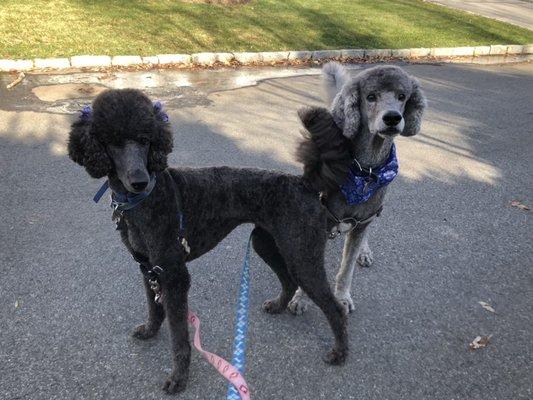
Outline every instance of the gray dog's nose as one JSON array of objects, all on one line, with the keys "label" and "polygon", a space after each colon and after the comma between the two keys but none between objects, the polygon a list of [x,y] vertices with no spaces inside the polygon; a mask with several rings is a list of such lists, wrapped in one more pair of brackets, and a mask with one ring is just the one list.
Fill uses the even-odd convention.
[{"label": "gray dog's nose", "polygon": [[131,185],[136,191],[141,191],[145,189],[148,183],[148,181],[140,181],[136,182],[132,182]]},{"label": "gray dog's nose", "polygon": [[402,119],[402,115],[398,112],[394,111],[389,111],[383,116],[383,120],[386,125],[390,127],[397,125]]}]

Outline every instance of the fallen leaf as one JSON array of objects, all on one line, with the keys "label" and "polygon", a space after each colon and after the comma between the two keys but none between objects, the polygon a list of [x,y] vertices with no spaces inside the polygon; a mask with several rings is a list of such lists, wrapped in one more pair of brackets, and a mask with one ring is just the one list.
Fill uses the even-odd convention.
[{"label": "fallen leaf", "polygon": [[477,336],[469,345],[470,350],[475,350],[486,347],[487,346],[492,335],[488,335],[490,336]]},{"label": "fallen leaf", "polygon": [[10,89],[14,87],[23,81],[26,76],[24,73],[25,72],[20,72],[18,76],[14,81],[7,85],[6,84],[6,89]]},{"label": "fallen leaf", "polygon": [[495,309],[489,304],[485,302],[481,301],[477,302],[486,310],[491,312],[494,313],[495,313]]},{"label": "fallen leaf", "polygon": [[510,205],[513,207],[515,207],[525,211],[529,211],[529,207],[526,205],[517,200],[514,200],[510,202]]}]

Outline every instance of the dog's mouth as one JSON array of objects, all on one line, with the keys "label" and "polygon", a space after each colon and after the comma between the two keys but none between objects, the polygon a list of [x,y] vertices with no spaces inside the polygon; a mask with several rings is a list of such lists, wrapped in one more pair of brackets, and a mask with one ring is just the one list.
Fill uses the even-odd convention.
[{"label": "dog's mouth", "polygon": [[393,137],[398,135],[402,132],[396,127],[388,127],[387,129],[381,130],[377,132],[378,134],[379,135],[383,137]]}]

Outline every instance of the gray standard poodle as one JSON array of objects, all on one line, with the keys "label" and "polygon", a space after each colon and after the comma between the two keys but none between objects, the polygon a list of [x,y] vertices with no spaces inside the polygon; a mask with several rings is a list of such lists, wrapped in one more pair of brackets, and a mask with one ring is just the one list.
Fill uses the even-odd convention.
[{"label": "gray standard poodle", "polygon": [[[417,81],[397,66],[378,66],[364,70],[352,78],[344,67],[337,63],[328,63],[323,68],[324,83],[332,114],[323,109],[314,109],[320,123],[311,124],[304,122],[308,129],[297,153],[298,158],[304,165],[304,178],[312,182],[328,215],[328,227],[332,238],[341,233],[346,234],[341,265],[336,277],[335,295],[347,313],[353,311],[354,306],[350,293],[353,271],[357,260],[363,266],[371,266],[372,254],[367,241],[366,229],[374,218],[380,214],[388,183],[392,181],[399,170],[393,138],[398,135],[413,136],[419,132],[426,101]],[[289,310],[295,314],[302,314],[308,305],[300,288],[289,304]],[[309,109],[306,117],[314,113]]]},{"label": "gray standard poodle", "polygon": [[[335,343],[324,359],[330,364],[343,364],[348,352],[346,314],[329,287],[324,269],[324,251],[329,232],[338,224],[333,216],[345,216],[348,209],[338,193],[338,182],[347,179],[354,154],[365,165],[379,165],[387,156],[395,133],[414,134],[418,129],[422,101],[416,83],[399,68],[381,67],[367,74],[360,84],[346,85],[332,115],[325,109],[306,109],[299,114],[308,132],[300,148],[301,160],[306,163],[304,177],[263,170],[221,167],[201,168],[168,168],[166,159],[172,148],[172,136],[167,117],[158,103],[154,104],[140,91],[128,89],[105,91],[94,100],[92,109],[84,109],[81,118],[71,126],[68,155],[94,178],[106,177],[112,192],[113,215],[123,242],[143,271],[148,307],[148,320],[133,330],[134,337],[145,339],[155,336],[166,316],[169,326],[173,369],[163,387],[169,394],[183,390],[187,383],[191,353],[187,324],[187,295],[190,283],[186,262],[201,256],[213,248],[238,225],[253,222],[252,246],[279,278],[282,287],[279,295],[263,304],[263,309],[270,313],[283,312],[299,287],[317,304],[327,317],[335,338]],[[384,108],[394,109],[400,116],[394,129]],[[366,208],[353,208],[356,217],[365,218],[377,205]],[[368,222],[362,221],[351,232],[362,232]],[[317,192],[325,192],[328,198],[321,204]],[[376,119],[389,119],[383,124]],[[367,151],[375,155],[367,158]]]}]

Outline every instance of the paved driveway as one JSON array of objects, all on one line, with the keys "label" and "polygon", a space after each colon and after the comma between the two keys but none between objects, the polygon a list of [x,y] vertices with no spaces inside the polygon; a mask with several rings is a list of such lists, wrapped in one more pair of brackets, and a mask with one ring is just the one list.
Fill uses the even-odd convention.
[{"label": "paved driveway", "polygon": [[503,0],[505,1],[496,0],[425,0],[427,1],[458,9],[509,23],[533,30],[533,4],[532,0]]},{"label": "paved driveway", "polygon": [[[371,243],[376,257],[373,268],[356,270],[352,293],[357,307],[349,320],[351,355],[345,367],[337,368],[324,365],[320,358],[331,342],[331,334],[322,313],[314,306],[302,317],[266,315],[260,311],[261,302],[278,291],[277,279],[255,254],[251,261],[251,302],[247,375],[255,399],[466,399],[499,400],[532,398],[533,258],[531,213],[509,205],[514,199],[533,207],[533,64],[500,66],[438,65],[410,65],[405,68],[420,79],[430,101],[421,135],[397,140],[401,175],[391,187],[382,217],[371,227]],[[300,131],[295,112],[302,105],[321,103],[317,70],[261,70],[262,77],[288,75],[255,83],[254,72],[232,72],[101,74],[31,76],[9,93],[3,89],[11,77],[0,75],[0,188],[2,229],[0,239],[0,399],[164,399],[160,387],[170,367],[166,327],[156,339],[140,343],[128,337],[129,331],[145,317],[145,302],[138,269],[120,244],[105,203],[94,205],[90,199],[100,184],[65,157],[65,140],[75,110],[101,87],[137,86],[167,103],[175,134],[174,164],[198,166],[211,165],[255,166],[300,173],[292,154]],[[203,339],[207,348],[229,358],[231,351],[234,309],[240,267],[250,226],[241,226],[210,253],[189,265],[192,276],[190,305],[203,320]],[[225,382],[194,352],[189,386],[179,399],[224,399],[226,388]],[[327,253],[327,270],[332,279],[340,260],[342,241],[330,241]],[[473,352],[467,346],[477,335],[493,335],[487,347]],[[477,302],[491,303],[497,313],[486,312]]]}]

